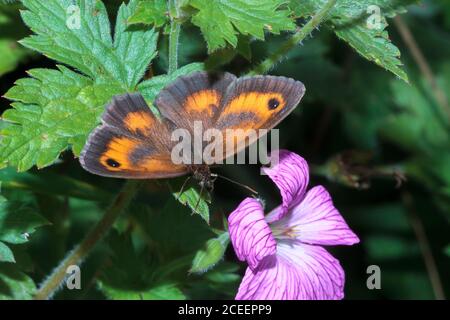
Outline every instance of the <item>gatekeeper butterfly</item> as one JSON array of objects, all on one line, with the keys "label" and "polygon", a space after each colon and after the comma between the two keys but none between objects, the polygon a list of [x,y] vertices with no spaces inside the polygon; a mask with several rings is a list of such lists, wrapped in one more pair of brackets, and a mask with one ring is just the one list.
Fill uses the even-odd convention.
[{"label": "gatekeeper butterfly", "polygon": [[[198,179],[206,181],[210,178],[209,164],[175,164],[171,157],[172,149],[176,142],[172,141],[171,134],[175,129],[183,128],[193,133],[194,121],[201,121],[204,130],[211,128],[224,132],[228,129],[271,129],[287,116],[299,103],[305,92],[305,86],[300,82],[286,77],[270,76],[258,76],[238,78],[229,73],[213,74],[205,72],[197,72],[189,75],[180,77],[160,91],[153,103],[160,115],[153,113],[141,95],[137,93],[115,96],[107,107],[102,117],[102,124],[91,133],[80,157],[81,166],[88,171],[102,176],[135,179],[151,179],[175,177],[191,173]],[[225,154],[216,156],[216,160],[223,160]]]}]

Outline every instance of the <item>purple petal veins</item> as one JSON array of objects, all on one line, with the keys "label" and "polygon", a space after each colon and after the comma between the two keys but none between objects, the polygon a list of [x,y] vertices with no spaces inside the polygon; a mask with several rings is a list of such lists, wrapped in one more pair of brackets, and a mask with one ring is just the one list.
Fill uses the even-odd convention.
[{"label": "purple petal veins", "polygon": [[228,219],[230,237],[236,252],[238,258],[242,261],[247,261],[250,268],[255,269],[263,258],[276,252],[276,242],[273,236],[270,228],[264,217],[264,212],[261,203],[257,200],[253,198],[246,198],[235,211],[231,213]]},{"label": "purple petal veins", "polygon": [[[309,180],[309,170],[307,162],[303,158],[296,154],[285,150],[279,150],[278,155],[278,163],[271,167],[263,168],[264,172],[272,179],[279,189],[282,197],[282,201],[281,210],[278,211],[276,215],[272,217],[273,220],[277,220],[286,214],[290,206],[295,204],[295,202],[300,200],[305,193]],[[271,157],[276,163],[277,161],[273,159],[277,156],[273,154]]]},{"label": "purple petal veins", "polygon": [[322,186],[316,186],[308,191],[304,199],[290,210],[290,214],[286,216],[282,219],[274,223],[274,226],[288,230],[294,235],[296,239],[304,243],[323,245],[351,245],[359,242],[358,238],[348,226],[339,212],[334,206],[330,195],[326,189]]}]

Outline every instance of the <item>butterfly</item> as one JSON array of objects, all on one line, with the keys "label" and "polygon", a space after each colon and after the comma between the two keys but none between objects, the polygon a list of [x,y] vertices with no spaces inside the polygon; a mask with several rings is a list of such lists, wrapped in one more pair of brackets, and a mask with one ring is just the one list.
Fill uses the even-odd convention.
[{"label": "butterfly", "polygon": [[[209,181],[211,174],[209,167],[210,163],[191,164],[187,163],[173,163],[172,158],[172,151],[175,144],[171,135],[174,130],[182,128],[192,133],[196,121],[201,123],[204,129],[214,129],[220,133],[230,129],[271,129],[287,116],[299,103],[305,92],[305,86],[299,81],[285,77],[271,76],[258,76],[238,78],[230,73],[213,74],[205,72],[197,72],[180,77],[160,91],[154,102],[157,112],[153,113],[140,93],[125,94],[113,97],[102,116],[102,123],[89,136],[80,156],[80,163],[85,170],[101,176],[134,179],[154,179],[176,177],[191,173],[196,178],[201,181]],[[217,162],[226,158],[226,153],[215,154]],[[244,147],[253,141],[246,141]],[[236,147],[232,153],[240,151]],[[237,137],[238,140],[246,137]]]}]

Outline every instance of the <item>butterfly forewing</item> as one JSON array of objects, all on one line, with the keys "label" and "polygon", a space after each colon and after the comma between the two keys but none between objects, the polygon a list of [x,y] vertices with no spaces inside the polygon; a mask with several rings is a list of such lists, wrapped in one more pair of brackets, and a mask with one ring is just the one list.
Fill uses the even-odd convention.
[{"label": "butterfly forewing", "polygon": [[170,131],[167,123],[155,117],[140,94],[127,94],[114,97],[111,103],[107,106],[102,118],[102,125],[95,129],[90,136],[80,156],[80,162],[87,171],[104,176],[126,178],[158,178],[178,176],[184,174],[188,171],[185,165],[174,165],[171,160],[171,150]]},{"label": "butterfly forewing", "polygon": [[229,86],[236,80],[235,76],[229,73],[219,73],[215,74],[204,72],[197,72],[186,76],[182,76],[166,87],[160,92],[155,100],[155,104],[159,110],[162,116],[170,120],[179,128],[185,128],[191,130],[195,121],[201,121],[204,128],[210,128],[218,112],[226,91]]}]

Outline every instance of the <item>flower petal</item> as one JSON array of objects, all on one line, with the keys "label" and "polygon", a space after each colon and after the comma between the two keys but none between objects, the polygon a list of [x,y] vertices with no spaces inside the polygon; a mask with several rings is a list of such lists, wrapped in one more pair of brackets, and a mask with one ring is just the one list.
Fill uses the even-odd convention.
[{"label": "flower petal", "polygon": [[[279,189],[282,197],[282,202],[281,209],[276,214],[272,215],[272,221],[276,221],[286,214],[289,208],[299,202],[302,198],[309,182],[309,170],[307,162],[303,158],[296,154],[286,150],[280,150],[277,152],[279,156],[278,161],[273,167],[267,167],[262,169],[273,181]],[[271,158],[272,161],[276,161],[276,155],[272,153]]]},{"label": "flower petal", "polygon": [[299,281],[298,276],[291,264],[279,259],[276,255],[271,255],[263,259],[257,269],[258,270],[247,269],[239,288],[238,292],[235,298],[237,300],[296,300],[299,293],[298,286]]},{"label": "flower petal", "polygon": [[256,270],[247,269],[236,296],[236,300],[323,300],[342,299],[344,295],[343,290],[345,277],[344,272],[338,261],[328,253],[325,249],[321,247],[292,242],[290,243],[280,243],[277,248],[277,254],[264,258],[260,263]]},{"label": "flower petal", "polygon": [[298,287],[298,294],[297,299],[304,300],[335,300],[344,298],[344,292],[345,274],[338,260],[328,253],[323,247],[304,244],[297,242],[293,243],[283,242],[278,245],[277,251],[280,258],[295,265],[295,271],[299,280]]},{"label": "flower petal", "polygon": [[263,208],[260,202],[253,198],[246,198],[238,207],[236,210],[231,213],[228,219],[230,238],[238,258],[242,261],[246,261],[251,269],[255,269],[263,258],[276,252],[276,243],[271,230],[264,218],[264,213]]},{"label": "flower petal", "polygon": [[289,214],[282,219],[274,223],[274,228],[284,229],[294,234],[297,240],[304,243],[323,245],[351,245],[359,242],[359,239],[348,226],[339,212],[334,206],[330,195],[326,189],[322,186],[317,186],[308,191],[301,203],[291,209]]}]

